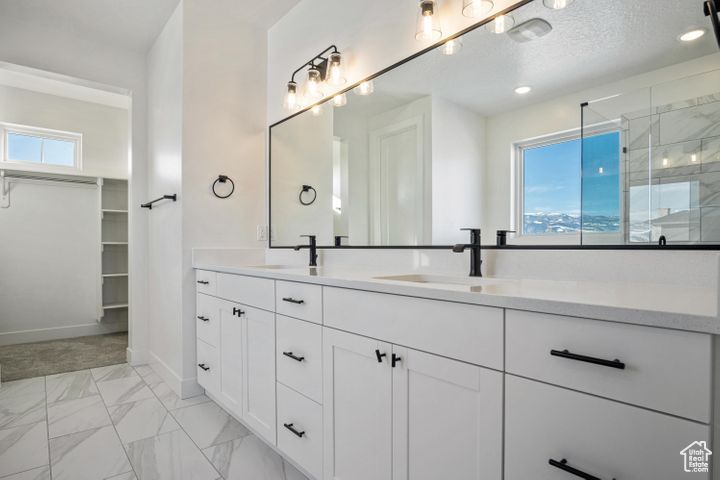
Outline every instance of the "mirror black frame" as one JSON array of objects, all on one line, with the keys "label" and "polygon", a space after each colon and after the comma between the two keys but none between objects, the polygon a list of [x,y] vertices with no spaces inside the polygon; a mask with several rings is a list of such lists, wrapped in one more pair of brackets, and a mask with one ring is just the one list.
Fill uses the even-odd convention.
[{"label": "mirror black frame", "polygon": [[[633,245],[622,244],[576,245],[516,245],[510,244],[501,246],[491,245],[483,246],[482,249],[527,250],[631,250],[710,251],[720,250],[720,244],[678,244],[662,245],[649,243]],[[493,21],[497,16],[508,14],[536,0],[520,0],[519,2],[491,16],[433,44],[339,91],[335,95],[349,92],[362,83],[374,79],[407,63],[420,56],[433,51],[450,40],[460,37]],[[268,128],[268,211],[268,248],[277,249],[293,249],[295,246],[274,246],[272,240],[272,129],[304,113],[310,111],[313,107],[328,102],[330,98],[325,98],[320,101],[310,105],[287,117],[272,124]],[[363,246],[345,245],[340,246],[330,245],[318,245],[317,249],[390,249],[413,250],[445,250],[452,249],[453,245],[417,245],[397,246],[367,245]]]}]

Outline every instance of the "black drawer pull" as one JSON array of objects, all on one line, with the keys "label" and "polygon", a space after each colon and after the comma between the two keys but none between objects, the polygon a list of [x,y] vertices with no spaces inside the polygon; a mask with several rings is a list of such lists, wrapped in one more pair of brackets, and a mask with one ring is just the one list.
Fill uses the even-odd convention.
[{"label": "black drawer pull", "polygon": [[305,359],[305,357],[299,357],[294,355],[293,352],[283,352],[283,355],[299,362],[303,362]]},{"label": "black drawer pull", "polygon": [[304,300],[298,300],[291,297],[285,297],[281,299],[286,302],[295,304],[300,305],[305,303]]},{"label": "black drawer pull", "polygon": [[382,353],[378,350],[376,348],[375,352],[378,363],[382,363],[383,360],[382,359],[388,355],[386,353]]},{"label": "black drawer pull", "polygon": [[391,359],[391,364],[392,368],[395,368],[396,366],[402,359],[401,357],[393,353]]},{"label": "black drawer pull", "polygon": [[202,316],[197,316],[198,319],[204,322],[209,322],[210,320],[209,318]]},{"label": "black drawer pull", "polygon": [[284,427],[291,431],[296,436],[301,438],[305,435],[305,431],[300,432],[294,428],[294,424],[293,423],[287,424],[288,423],[284,424]]},{"label": "black drawer pull", "polygon": [[209,371],[210,369],[211,368],[207,366],[203,363],[199,363],[201,364],[198,364],[198,367],[205,371]]},{"label": "black drawer pull", "polygon": [[240,317],[245,314],[245,312],[238,308],[233,308],[233,315],[236,316]]},{"label": "black drawer pull", "polygon": [[600,478],[586,473],[579,470],[568,465],[566,459],[562,459],[561,461],[557,461],[553,459],[549,459],[549,464],[554,467],[586,480],[601,480]]},{"label": "black drawer pull", "polygon": [[608,360],[592,357],[572,353],[567,350],[550,350],[550,355],[569,359],[618,369],[625,369],[626,365],[618,359],[612,360]]},{"label": "black drawer pull", "polygon": [[209,285],[209,281],[202,280],[198,280],[197,283],[203,285]]}]

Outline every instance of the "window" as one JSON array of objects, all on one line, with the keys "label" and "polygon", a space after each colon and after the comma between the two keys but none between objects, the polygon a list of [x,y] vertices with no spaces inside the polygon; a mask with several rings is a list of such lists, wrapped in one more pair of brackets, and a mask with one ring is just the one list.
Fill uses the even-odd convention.
[{"label": "window", "polygon": [[41,168],[47,166],[70,168],[80,170],[80,153],[82,136],[78,134],[30,127],[11,125],[2,125],[3,161],[11,163],[21,163]]},{"label": "window", "polygon": [[[620,132],[612,131],[587,137],[583,141],[578,136],[553,139],[518,147],[519,169],[519,202],[518,222],[522,235],[544,235],[579,234],[581,230],[595,232],[620,232]],[[582,157],[583,149],[585,154],[584,162]]]}]

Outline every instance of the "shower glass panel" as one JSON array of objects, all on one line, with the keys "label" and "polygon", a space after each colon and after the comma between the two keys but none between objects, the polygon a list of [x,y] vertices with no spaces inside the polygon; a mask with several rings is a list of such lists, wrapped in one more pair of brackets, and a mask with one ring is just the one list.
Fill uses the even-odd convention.
[{"label": "shower glass panel", "polygon": [[582,244],[588,245],[625,243],[631,245],[654,244],[664,240],[669,244],[720,243],[720,71],[712,71],[625,94],[613,96],[590,102],[582,107]]}]

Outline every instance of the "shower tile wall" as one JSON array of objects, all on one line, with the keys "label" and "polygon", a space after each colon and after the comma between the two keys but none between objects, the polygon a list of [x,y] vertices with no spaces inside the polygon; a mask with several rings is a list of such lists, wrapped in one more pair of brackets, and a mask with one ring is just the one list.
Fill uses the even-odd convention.
[{"label": "shower tile wall", "polygon": [[[720,93],[656,107],[650,113],[627,115],[623,120],[627,148],[625,178],[626,231],[631,242],[646,241],[657,241],[660,235],[665,235],[669,241],[719,243],[720,239]],[[681,211],[667,207],[675,199],[687,194],[687,210]],[[653,200],[653,207],[649,213],[653,219],[651,230],[647,221],[648,197],[651,193]]]}]

